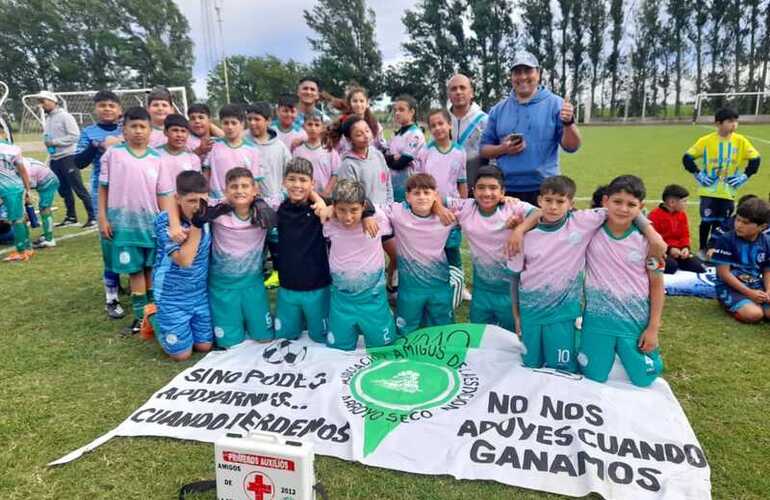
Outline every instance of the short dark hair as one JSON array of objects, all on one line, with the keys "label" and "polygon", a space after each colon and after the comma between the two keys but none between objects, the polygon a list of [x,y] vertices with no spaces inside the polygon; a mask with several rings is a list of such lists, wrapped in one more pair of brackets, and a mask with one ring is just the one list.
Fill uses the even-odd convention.
[{"label": "short dark hair", "polygon": [[207,104],[198,102],[199,103],[194,103],[189,106],[187,112],[188,117],[193,113],[205,114],[206,116],[211,117],[211,112],[209,107]]},{"label": "short dark hair", "polygon": [[167,88],[163,86],[155,86],[148,92],[147,99],[147,105],[149,106],[153,101],[158,100],[162,100],[166,101],[173,106],[173,100],[171,92]]},{"label": "short dark hair", "polygon": [[416,189],[424,189],[437,190],[437,184],[435,179],[432,175],[425,173],[418,173],[411,176],[407,179],[405,188],[407,193],[408,193]]},{"label": "short dark hair", "polygon": [[430,124],[430,119],[434,116],[438,114],[444,117],[447,123],[451,123],[451,117],[448,111],[444,108],[435,108],[428,111],[427,120]]},{"label": "short dark hair", "polygon": [[576,191],[576,183],[570,178],[563,175],[557,175],[555,176],[547,177],[541,185],[540,190],[541,195],[548,193],[566,196],[571,199],[574,198]]},{"label": "short dark hair", "polygon": [[504,185],[504,177],[502,171],[498,168],[494,166],[490,165],[482,165],[478,170],[474,185],[482,178],[491,178],[496,180],[502,188]]},{"label": "short dark hair", "polygon": [[278,107],[289,107],[294,108],[298,105],[299,99],[297,95],[293,94],[285,93],[280,95],[277,101]]},{"label": "short dark hair", "polygon": [[403,94],[396,97],[393,101],[393,103],[400,102],[405,102],[411,110],[416,110],[417,106],[417,100],[412,96],[407,94]]},{"label": "short dark hair", "polygon": [[734,109],[726,107],[717,110],[715,114],[715,123],[721,123],[726,120],[735,120],[739,119],[739,113]]},{"label": "short dark hair", "polygon": [[748,220],[752,223],[760,225],[770,223],[770,204],[764,200],[757,197],[745,201],[738,206],[736,213],[739,216]]},{"label": "short dark hair", "polygon": [[310,122],[313,121],[319,121],[323,124],[324,119],[323,115],[317,110],[308,113],[304,113],[304,123]]},{"label": "short dark hair", "polygon": [[746,201],[754,198],[758,198],[759,197],[753,194],[745,194],[738,199],[736,207],[737,206],[739,206]]},{"label": "short dark hair", "polygon": [[174,126],[182,127],[189,130],[189,122],[182,114],[174,113],[167,116],[164,121],[164,130],[167,130]]},{"label": "short dark hair", "polygon": [[665,203],[665,201],[670,198],[681,199],[689,197],[689,191],[684,187],[680,185],[674,184],[670,184],[665,187],[662,194],[662,199]]},{"label": "short dark hair", "polygon": [[199,172],[192,170],[187,170],[179,173],[176,179],[176,191],[178,195],[183,196],[192,193],[209,193],[209,188],[208,181],[204,175]]},{"label": "short dark hair", "polygon": [[284,173],[284,178],[290,174],[294,174],[303,175],[313,178],[313,164],[308,160],[304,158],[296,157],[298,158],[293,158],[285,164]]},{"label": "short dark hair", "polygon": [[350,141],[351,136],[351,132],[354,125],[359,122],[365,122],[365,119],[356,115],[353,115],[345,120],[341,125],[340,129],[343,135]]},{"label": "short dark hair", "polygon": [[125,111],[123,116],[124,122],[128,122],[133,120],[137,120],[150,121],[150,117],[149,114],[145,108],[138,106],[134,106],[129,108]]},{"label": "short dark hair", "polygon": [[624,192],[636,198],[640,201],[644,201],[646,194],[646,189],[643,182],[639,177],[632,175],[621,175],[612,180],[607,187],[605,194],[608,197],[621,192]]},{"label": "short dark hair", "polygon": [[254,183],[255,183],[253,174],[248,168],[244,167],[234,167],[226,172],[225,181],[226,185],[230,184],[233,181],[240,178],[248,178]]},{"label": "short dark hair", "polygon": [[597,208],[601,208],[603,205],[603,197],[606,195],[607,185],[599,185],[595,190],[592,195],[591,206],[592,209]]},{"label": "short dark hair", "polygon": [[272,114],[272,110],[270,104],[265,101],[260,101],[246,106],[246,115],[253,114],[259,115],[266,119],[270,118]]},{"label": "short dark hair", "polygon": [[321,85],[320,80],[316,77],[312,75],[305,75],[300,78],[297,85],[298,86],[307,81],[315,83],[318,88],[319,92],[321,89]]},{"label": "short dark hair", "polygon": [[113,92],[109,90],[99,90],[93,97],[93,102],[96,103],[107,101],[116,102],[114,103],[121,104],[119,97]]},{"label": "short dark hair", "polygon": [[242,105],[238,104],[232,103],[234,104],[227,104],[222,107],[219,112],[219,119],[223,120],[226,118],[235,118],[242,122],[243,122],[245,118]]},{"label": "short dark hair", "polygon": [[363,184],[357,181],[350,179],[340,179],[336,184],[332,194],[333,203],[350,203],[365,204],[366,200],[366,193]]}]

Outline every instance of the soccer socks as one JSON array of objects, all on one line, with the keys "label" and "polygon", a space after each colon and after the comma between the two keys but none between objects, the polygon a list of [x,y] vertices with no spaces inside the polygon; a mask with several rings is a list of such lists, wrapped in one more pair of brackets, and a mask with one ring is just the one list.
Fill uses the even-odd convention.
[{"label": "soccer socks", "polygon": [[132,308],[135,319],[142,320],[144,316],[144,308],[148,303],[148,299],[147,294],[140,294],[132,293],[131,297],[132,299]]},{"label": "soccer socks", "polygon": [[43,236],[46,241],[54,241],[53,228],[53,218],[51,213],[46,211],[47,212],[41,212],[41,219],[43,232]]},{"label": "soccer socks", "polygon": [[18,252],[22,252],[29,248],[29,235],[28,228],[25,222],[14,222],[14,241],[15,247]]},{"label": "soccer socks", "polygon": [[153,288],[152,290],[151,288],[146,290],[147,302],[150,303],[154,303],[154,299]]},{"label": "soccer socks", "polygon": [[106,303],[110,303],[114,301],[118,301],[119,283],[119,275],[111,271],[105,270],[103,274],[103,279],[105,294]]},{"label": "soccer socks", "polygon": [[701,221],[699,227],[699,248],[705,251],[707,247],[708,240],[711,228],[711,222]]}]

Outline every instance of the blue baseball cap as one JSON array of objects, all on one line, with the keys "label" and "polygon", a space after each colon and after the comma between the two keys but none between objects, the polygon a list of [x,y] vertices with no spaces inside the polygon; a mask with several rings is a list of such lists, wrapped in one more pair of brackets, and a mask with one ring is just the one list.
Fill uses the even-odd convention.
[{"label": "blue baseball cap", "polygon": [[525,51],[519,51],[514,54],[514,56],[511,68],[512,69],[518,66],[524,66],[532,68],[539,68],[539,63],[537,59],[534,55],[529,52]]}]

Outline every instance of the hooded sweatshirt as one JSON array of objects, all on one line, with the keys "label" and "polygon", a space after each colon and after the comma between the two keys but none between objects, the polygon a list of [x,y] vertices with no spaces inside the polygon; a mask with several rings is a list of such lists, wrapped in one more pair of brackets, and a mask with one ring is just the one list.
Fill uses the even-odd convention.
[{"label": "hooded sweatshirt", "polygon": [[260,156],[263,180],[260,186],[264,197],[269,197],[281,192],[282,186],[284,169],[286,165],[291,158],[291,154],[285,145],[277,136],[277,132],[271,128],[267,128],[269,139],[264,143],[259,141],[248,131],[247,136],[256,146]]},{"label": "hooded sweatshirt", "polygon": [[488,119],[488,115],[483,111],[479,105],[473,102],[463,117],[458,119],[450,110],[453,140],[465,150],[466,154],[466,168],[469,186],[474,184],[478,169],[480,165],[480,156],[479,156],[481,137],[487,125]]},{"label": "hooded sweatshirt", "polygon": [[374,147],[369,147],[366,158],[362,158],[351,151],[344,154],[338,173],[338,179],[352,179],[362,183],[366,193],[366,197],[376,206],[382,206],[393,201],[393,188],[388,167],[382,153]]},{"label": "hooded sweatshirt", "polygon": [[481,138],[481,145],[498,145],[511,133],[522,133],[527,144],[525,150],[516,155],[502,155],[496,159],[497,165],[504,174],[506,191],[529,192],[538,191],[544,178],[559,174],[559,162],[558,151],[564,127],[559,116],[563,100],[542,86],[537,89],[534,96],[527,103],[520,103],[514,93],[494,106],[490,112],[487,126]]}]

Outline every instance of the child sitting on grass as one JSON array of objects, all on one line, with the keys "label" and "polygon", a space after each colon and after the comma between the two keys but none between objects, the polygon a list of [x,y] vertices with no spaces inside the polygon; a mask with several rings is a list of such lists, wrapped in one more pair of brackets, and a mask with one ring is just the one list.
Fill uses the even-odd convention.
[{"label": "child sitting on grass", "polygon": [[705,268],[694,256],[690,250],[690,237],[688,219],[686,210],[689,193],[683,186],[673,184],[665,187],[662,196],[662,203],[650,213],[649,218],[657,232],[661,235],[668,246],[665,268],[665,274],[674,274],[678,269],[699,273],[705,272]]}]

